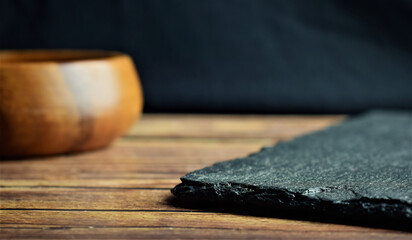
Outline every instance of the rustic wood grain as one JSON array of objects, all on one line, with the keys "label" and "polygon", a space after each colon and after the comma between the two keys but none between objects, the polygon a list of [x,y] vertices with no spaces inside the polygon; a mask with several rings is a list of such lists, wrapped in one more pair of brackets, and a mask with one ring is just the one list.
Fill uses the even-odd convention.
[{"label": "rustic wood grain", "polygon": [[[170,189],[109,189],[77,188],[0,188],[0,195],[1,209],[64,209],[77,210],[81,209],[94,210],[147,210],[178,211],[183,210],[167,203],[167,199],[171,196]],[[184,209],[188,211],[191,209]]]},{"label": "rustic wood grain", "polygon": [[161,239],[165,238],[192,239],[254,239],[258,238],[291,239],[410,239],[412,235],[404,232],[364,227],[231,214],[189,209],[171,205],[169,201],[172,196],[169,189],[179,183],[179,178],[187,172],[210,165],[216,162],[243,156],[258,151],[261,147],[275,144],[278,142],[334,124],[342,120],[344,116],[245,116],[193,115],[145,115],[139,123],[125,136],[106,149],[79,154],[25,159],[1,159],[0,164],[0,239],[103,239]]},{"label": "rustic wood grain", "polygon": [[277,116],[255,116],[251,115],[247,116],[225,115],[209,115],[205,116],[199,115],[180,115],[155,114],[148,115],[141,119],[141,124],[134,125],[126,136],[175,137],[200,137],[229,138],[265,138],[288,139],[303,134],[312,132],[326,127],[332,124],[336,124],[344,118],[343,116],[295,116],[291,115]]},{"label": "rustic wood grain", "polygon": [[103,210],[98,211],[72,210],[68,211],[48,210],[0,210],[1,217],[0,222],[3,227],[10,227],[14,225],[29,227],[33,224],[37,226],[72,227],[146,227],[150,226],[155,227],[179,227],[202,228],[228,229],[261,230],[281,230],[290,231],[294,230],[305,231],[315,231],[319,232],[326,231],[349,232],[368,232],[373,230],[377,233],[384,232],[394,232],[396,231],[378,230],[362,227],[332,224],[326,224],[314,222],[247,216],[238,215],[223,213],[199,212],[146,211],[141,210],[131,211],[121,210],[117,211]]},{"label": "rustic wood grain", "polygon": [[119,228],[105,227],[101,228],[97,227],[51,227],[49,228],[40,227],[36,228],[4,228],[0,229],[0,235],[7,239],[11,238],[16,239],[42,239],[46,235],[50,239],[172,239],[265,239],[386,239],[396,240],[399,239],[407,239],[409,235],[400,233],[388,232],[378,232],[374,231],[364,232],[342,231],[331,231],[327,230],[321,231],[312,231],[296,229],[282,230],[265,230],[261,229],[256,231],[245,229],[194,228],[188,227],[125,227]]},{"label": "rustic wood grain", "polygon": [[[186,173],[212,164],[216,162],[243,156],[252,152],[258,151],[262,146],[263,141],[255,142],[175,142],[173,140],[156,142],[151,141],[119,140],[111,148],[82,154],[25,160],[10,160],[2,162],[0,172],[2,180],[0,186],[27,186],[27,181],[21,181],[25,179],[30,180],[30,184],[34,186],[71,186],[103,186],[132,187],[141,187],[142,179],[147,187],[159,187],[157,179],[162,180],[169,180],[169,184],[165,187],[171,188],[179,182],[179,178]],[[267,145],[275,143],[272,139]],[[152,181],[153,185],[148,184]]]}]

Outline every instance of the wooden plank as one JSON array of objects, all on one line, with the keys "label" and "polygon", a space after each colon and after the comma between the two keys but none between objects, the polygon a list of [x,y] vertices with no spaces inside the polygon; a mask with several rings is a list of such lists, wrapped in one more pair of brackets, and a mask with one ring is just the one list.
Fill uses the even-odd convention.
[{"label": "wooden plank", "polygon": [[387,230],[374,229],[362,227],[333,224],[328,224],[313,222],[262,217],[237,215],[224,213],[194,212],[164,212],[154,211],[150,212],[136,211],[66,211],[44,210],[0,210],[0,222],[2,228],[13,227],[29,228],[34,227],[67,227],[71,228],[76,227],[108,227],[112,228],[121,227],[160,227],[212,229],[232,229],[255,230],[313,231],[322,232],[324,231],[345,232],[371,232],[380,233],[389,232],[396,233],[395,231]]},{"label": "wooden plank", "polygon": [[4,228],[0,229],[0,235],[6,239],[41,239],[46,237],[49,239],[334,239],[338,240],[343,239],[371,239],[375,240],[384,239],[398,240],[403,239],[410,239],[410,235],[403,233],[387,231],[383,232],[374,230],[369,232],[367,231],[339,231],[329,230],[317,231],[303,230],[294,228],[286,230],[285,229],[273,230],[262,230],[254,231],[242,229],[217,229],[182,227],[133,227],[113,228],[103,227],[105,228],[93,227],[67,227],[61,228],[51,227],[47,228],[41,227],[36,228]]},{"label": "wooden plank", "polygon": [[205,143],[199,142],[195,143],[173,142],[144,142],[136,143],[132,140],[118,142],[111,147],[103,150],[73,155],[37,158],[28,160],[16,160],[2,161],[0,165],[1,186],[38,186],[116,186],[123,187],[123,183],[130,187],[145,187],[140,184],[143,184],[147,187],[165,187],[157,185],[168,181],[167,188],[178,183],[178,179],[186,173],[212,164],[216,162],[244,156],[257,151],[262,147],[261,143],[229,143],[209,142]]},{"label": "wooden plank", "polygon": [[[132,179],[117,179],[115,178],[107,179],[53,179],[52,181],[45,179],[8,179],[0,181],[0,187],[48,187],[79,188],[95,188],[110,189],[117,188],[125,189],[148,188],[171,188],[180,183],[179,179],[180,175],[176,174],[169,175],[161,174],[140,174]],[[139,179],[140,176],[143,179]]]},{"label": "wooden plank", "polygon": [[307,133],[324,128],[329,125],[334,124],[342,120],[345,116],[339,115],[307,116],[280,115],[278,116],[269,115],[265,116],[241,115],[187,115],[147,114],[142,117],[140,121],[132,127],[127,136],[187,137],[203,137],[234,138],[268,138],[289,139],[295,136]]},{"label": "wooden plank", "polygon": [[136,174],[128,179],[123,178],[119,179],[118,178],[92,179],[71,179],[67,178],[57,179],[49,179],[51,180],[43,179],[9,179],[0,181],[0,187],[47,187],[82,188],[102,188],[106,189],[117,188],[132,189],[149,188],[156,189],[171,188],[180,183],[180,178],[183,174],[176,173],[172,174],[152,174],[148,173],[146,174]]},{"label": "wooden plank", "polygon": [[[235,143],[221,142],[217,140],[212,142],[182,142],[171,140],[167,142],[161,141],[138,141],[134,140],[126,140],[118,141],[108,148],[102,149],[97,151],[87,152],[79,154],[65,155],[46,157],[31,158],[26,160],[22,159],[18,160],[10,160],[3,158],[1,164],[2,165],[10,162],[14,162],[27,164],[33,161],[40,161],[51,160],[55,162],[62,161],[67,161],[67,159],[82,161],[86,159],[93,159],[97,161],[104,161],[105,159],[109,159],[122,157],[139,158],[147,158],[170,157],[178,158],[181,157],[210,157],[219,156],[223,154],[226,156],[235,155],[235,156],[240,155],[239,151],[243,153],[251,151],[255,151],[264,145],[262,142],[253,143],[247,142],[239,142]],[[273,140],[266,145],[272,145],[277,142]]]},{"label": "wooden plank", "polygon": [[174,211],[191,210],[175,207],[169,204],[167,199],[173,196],[169,189],[162,190],[150,189],[101,189],[79,188],[0,188],[0,209],[60,209],[64,210],[71,209],[102,210],[153,210]]}]

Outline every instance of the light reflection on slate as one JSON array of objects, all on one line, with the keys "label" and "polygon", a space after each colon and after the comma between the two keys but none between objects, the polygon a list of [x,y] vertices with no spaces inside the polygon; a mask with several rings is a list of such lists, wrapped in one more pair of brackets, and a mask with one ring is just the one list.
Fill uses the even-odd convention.
[{"label": "light reflection on slate", "polygon": [[203,169],[192,172],[181,178],[182,182],[172,190],[173,194],[186,201],[211,203],[224,206],[233,205],[262,206],[274,213],[279,209],[305,214],[327,214],[336,218],[354,217],[373,218],[402,223],[412,223],[412,112],[374,111],[348,120],[339,125],[264,149],[247,157],[219,163]]}]

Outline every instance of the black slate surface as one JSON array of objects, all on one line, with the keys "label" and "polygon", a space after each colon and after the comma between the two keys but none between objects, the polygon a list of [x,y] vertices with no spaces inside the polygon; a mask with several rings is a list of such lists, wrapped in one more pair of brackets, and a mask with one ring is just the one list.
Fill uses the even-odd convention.
[{"label": "black slate surface", "polygon": [[263,208],[266,214],[281,212],[292,213],[303,216],[328,216],[335,220],[346,219],[358,219],[380,221],[380,224],[404,224],[411,226],[412,218],[412,112],[396,112],[376,111],[350,119],[339,125],[286,142],[280,143],[273,147],[264,148],[259,152],[243,158],[217,163],[210,167],[192,172],[181,178],[182,182],[172,190],[173,194],[187,202],[205,203],[224,208],[236,206],[251,208]]}]

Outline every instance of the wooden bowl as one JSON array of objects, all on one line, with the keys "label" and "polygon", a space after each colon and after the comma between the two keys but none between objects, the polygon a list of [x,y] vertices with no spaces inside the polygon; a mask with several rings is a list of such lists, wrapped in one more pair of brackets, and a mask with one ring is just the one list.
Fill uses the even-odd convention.
[{"label": "wooden bowl", "polygon": [[77,51],[61,50],[55,51],[42,50],[28,51],[0,51],[0,156],[24,156],[66,153],[88,150],[104,147],[127,130],[141,113],[143,101],[139,79],[132,61],[130,57],[122,53],[102,51]]}]

